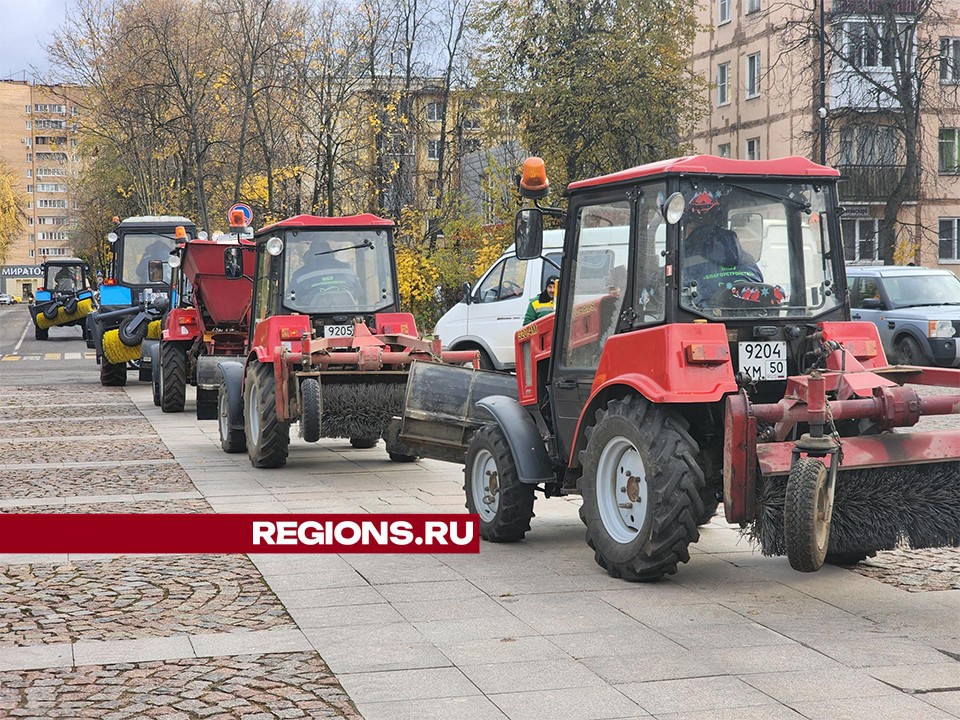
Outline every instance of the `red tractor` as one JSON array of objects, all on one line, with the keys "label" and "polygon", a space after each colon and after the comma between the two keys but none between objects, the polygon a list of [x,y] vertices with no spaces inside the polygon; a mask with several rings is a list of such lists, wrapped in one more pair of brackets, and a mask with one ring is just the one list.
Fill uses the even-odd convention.
[{"label": "red tractor", "polygon": [[960,393],[921,395],[905,384],[960,387],[960,370],[888,366],[876,327],[866,322],[851,322],[836,192],[837,171],[800,158],[747,161],[698,156],[660,162],[570,184],[568,211],[539,206],[548,186],[542,161],[532,157],[526,164],[520,192],[537,206],[519,211],[516,223],[517,256],[522,260],[540,256],[544,213],[565,219],[566,236],[556,312],[516,332],[516,380],[458,368],[414,366],[397,437],[419,455],[464,461],[467,509],[479,515],[482,537],[495,542],[519,541],[529,529],[537,491],[547,497],[580,494],[587,542],[610,576],[647,581],[674,573],[722,501],[727,521],[748,528],[766,554],[786,554],[795,570],[814,571],[826,561],[848,565],[901,543],[920,547],[960,545],[960,431],[897,433],[927,415],[960,413]]},{"label": "red tractor", "polygon": [[[409,366],[413,360],[452,363],[478,363],[476,351],[442,352],[440,340],[420,340],[412,314],[400,312],[391,221],[368,214],[338,218],[298,215],[261,229],[250,247],[230,247],[223,252],[228,277],[244,255],[255,259],[252,321],[247,354],[243,361],[221,362],[222,380],[219,391],[220,444],[227,453],[247,451],[254,467],[271,468],[286,464],[291,423],[299,423],[299,435],[307,442],[317,442],[321,437],[348,438],[354,448],[374,447],[402,406]],[[395,438],[386,437],[389,457],[400,462],[415,459]]]},{"label": "red tractor", "polygon": [[224,249],[252,246],[252,233],[245,239],[245,228],[237,226],[215,240],[192,239],[179,243],[170,254],[169,263],[176,271],[176,306],[164,317],[160,342],[153,352],[153,383],[154,401],[166,414],[184,410],[187,384],[197,387],[196,413],[198,419],[217,419],[219,379],[218,365],[222,360],[245,356],[248,339],[254,266],[254,253],[238,253],[238,265],[229,268],[230,278],[224,274]]}]

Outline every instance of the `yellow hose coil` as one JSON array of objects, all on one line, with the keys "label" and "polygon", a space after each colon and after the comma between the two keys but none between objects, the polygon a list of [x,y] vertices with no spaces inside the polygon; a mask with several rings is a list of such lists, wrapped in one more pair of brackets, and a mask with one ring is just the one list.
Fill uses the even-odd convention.
[{"label": "yellow hose coil", "polygon": [[120,364],[135,360],[139,360],[141,356],[141,345],[130,347],[123,344],[119,337],[119,331],[116,329],[105,331],[102,340],[103,353],[106,360],[112,364]]},{"label": "yellow hose coil", "polygon": [[57,317],[52,320],[45,317],[42,312],[38,312],[36,318],[36,324],[41,329],[46,329],[64,324],[71,321],[80,319],[91,313],[93,309],[93,304],[91,299],[83,299],[78,302],[76,311],[70,314],[66,313],[63,306],[59,307]]}]

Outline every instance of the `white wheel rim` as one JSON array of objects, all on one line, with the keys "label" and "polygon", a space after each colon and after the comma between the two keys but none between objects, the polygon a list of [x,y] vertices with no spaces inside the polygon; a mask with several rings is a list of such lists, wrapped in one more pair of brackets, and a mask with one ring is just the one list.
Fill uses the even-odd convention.
[{"label": "white wheel rim", "polygon": [[219,399],[218,407],[219,421],[219,426],[221,441],[226,440],[229,434],[229,404],[227,400],[227,392],[221,391]]},{"label": "white wheel rim", "polygon": [[258,444],[260,428],[259,425],[259,416],[258,389],[254,383],[251,383],[249,394],[248,402],[245,403],[251,444],[254,446]]},{"label": "white wheel rim", "polygon": [[626,437],[618,436],[611,439],[603,449],[598,463],[596,481],[596,496],[601,520],[605,529],[612,539],[621,544],[627,544],[638,536],[644,524],[649,506],[649,490],[643,461],[635,446]]},{"label": "white wheel rim", "polygon": [[482,521],[491,522],[495,517],[499,507],[499,482],[497,466],[491,453],[485,449],[481,449],[476,455],[472,466],[471,489],[474,505]]}]

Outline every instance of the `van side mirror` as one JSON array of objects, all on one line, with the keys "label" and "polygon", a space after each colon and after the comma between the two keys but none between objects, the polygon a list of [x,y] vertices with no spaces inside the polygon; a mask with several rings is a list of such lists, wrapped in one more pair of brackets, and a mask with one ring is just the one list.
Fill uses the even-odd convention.
[{"label": "van side mirror", "polygon": [[519,260],[532,260],[540,257],[542,251],[543,235],[543,217],[540,208],[524,208],[517,212],[515,219],[515,234],[516,254]]},{"label": "van side mirror", "polygon": [[472,303],[472,285],[468,282],[464,282],[463,289],[462,302],[468,305]]},{"label": "van side mirror", "polygon": [[163,281],[163,262],[160,260],[150,260],[148,263],[148,281],[152,283]]},{"label": "van side mirror", "polygon": [[224,248],[224,275],[226,279],[234,280],[243,278],[243,262],[242,249],[238,246],[234,246]]}]

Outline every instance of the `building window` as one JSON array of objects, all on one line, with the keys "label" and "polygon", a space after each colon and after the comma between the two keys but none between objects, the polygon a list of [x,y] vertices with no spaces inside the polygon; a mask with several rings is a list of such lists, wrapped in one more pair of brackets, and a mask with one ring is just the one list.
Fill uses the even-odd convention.
[{"label": "building window", "polygon": [[427,159],[432,160],[439,160],[440,150],[440,140],[427,140]]},{"label": "building window", "polygon": [[29,226],[33,226],[34,224],[34,219],[31,215],[30,217],[27,217],[27,225]]},{"label": "building window", "polygon": [[731,143],[725,143],[723,144],[719,144],[717,150],[717,155],[723,158],[727,158],[731,157]]},{"label": "building window", "polygon": [[67,248],[61,247],[42,247],[38,249],[38,254],[42,256],[65,256],[67,253]]},{"label": "building window", "polygon": [[760,160],[760,138],[753,138],[746,141],[746,159],[751,160]]},{"label": "building window", "polygon": [[50,183],[37,183],[36,188],[37,192],[43,192],[64,193],[68,190],[66,184]]},{"label": "building window", "polygon": [[843,127],[840,132],[840,165],[854,165],[885,166],[896,165],[899,154],[899,136],[895,128],[890,126],[860,125]]},{"label": "building window", "polygon": [[887,33],[885,29],[879,28],[873,23],[860,21],[845,23],[843,27],[845,42],[845,53],[851,65],[856,68],[867,68],[892,67],[896,40],[892,33]]},{"label": "building window", "polygon": [[31,112],[31,106],[29,105],[25,105],[25,114],[28,114],[28,116]]},{"label": "building window", "polygon": [[26,156],[26,161],[28,162],[32,162],[33,158],[33,157],[32,153],[27,153]]},{"label": "building window", "polygon": [[879,262],[878,234],[879,220],[872,218],[864,219],[843,219],[841,226],[844,249],[844,257],[847,262],[861,262],[867,264]]},{"label": "building window", "polygon": [[717,103],[721,106],[729,103],[729,63],[722,63],[717,66]]},{"label": "building window", "polygon": [[939,259],[942,261],[946,260],[953,261],[960,261],[960,218],[939,218]]},{"label": "building window", "polygon": [[437,121],[441,120],[442,112],[442,107],[440,102],[429,102],[426,107],[426,119],[429,121]]},{"label": "building window", "polygon": [[481,129],[481,125],[479,120],[475,117],[468,116],[463,118],[461,126],[465,130],[477,130]]},{"label": "building window", "polygon": [[35,251],[32,249],[31,248],[28,252],[28,257],[30,258],[34,258],[35,256]]},{"label": "building window", "polygon": [[37,201],[37,208],[57,208],[66,209],[68,206],[66,200],[52,199],[42,199]]},{"label": "building window", "polygon": [[32,178],[33,176],[33,170],[31,169],[27,169],[26,174],[27,178]]},{"label": "building window", "polygon": [[26,186],[26,191],[28,194],[34,192],[34,187],[31,183]]},{"label": "building window", "polygon": [[748,56],[746,68],[747,73],[746,82],[747,99],[759,97],[760,91],[760,74],[761,70],[760,57],[760,53],[755,53]]},{"label": "building window", "polygon": [[718,25],[720,25],[729,22],[731,18],[730,9],[730,0],[718,0]]},{"label": "building window", "polygon": [[940,38],[940,80],[944,83],[956,83],[960,82],[960,38]]},{"label": "building window", "polygon": [[746,14],[749,14],[760,11],[760,0],[747,0],[746,7]]},{"label": "building window", "polygon": [[941,128],[939,132],[939,172],[943,174],[956,174],[960,173],[960,153],[957,152],[960,147],[960,129],[954,128]]},{"label": "building window", "polygon": [[462,141],[461,146],[462,154],[466,155],[471,153],[478,152],[481,148],[481,142],[479,138],[467,138]]}]

